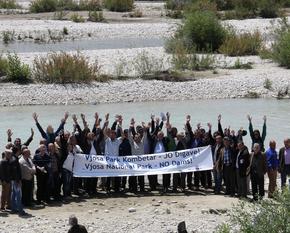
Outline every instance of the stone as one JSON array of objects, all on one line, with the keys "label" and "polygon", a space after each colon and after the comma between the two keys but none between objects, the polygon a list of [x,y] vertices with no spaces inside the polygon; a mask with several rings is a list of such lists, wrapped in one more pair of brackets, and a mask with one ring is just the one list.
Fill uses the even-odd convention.
[{"label": "stone", "polygon": [[134,208],[130,208],[128,209],[129,213],[137,212],[136,211],[136,209]]}]

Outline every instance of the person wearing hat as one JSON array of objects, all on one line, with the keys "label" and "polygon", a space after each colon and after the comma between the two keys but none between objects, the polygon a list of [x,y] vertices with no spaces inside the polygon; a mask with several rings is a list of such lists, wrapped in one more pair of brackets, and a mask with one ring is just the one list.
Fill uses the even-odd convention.
[{"label": "person wearing hat", "polygon": [[217,162],[216,163],[216,170],[222,175],[224,179],[224,183],[226,187],[226,190],[225,195],[230,195],[233,197],[235,194],[235,170],[236,156],[236,152],[234,148],[232,145],[230,138],[226,136],[225,138],[224,136],[223,143],[224,147],[220,150],[220,155]]}]

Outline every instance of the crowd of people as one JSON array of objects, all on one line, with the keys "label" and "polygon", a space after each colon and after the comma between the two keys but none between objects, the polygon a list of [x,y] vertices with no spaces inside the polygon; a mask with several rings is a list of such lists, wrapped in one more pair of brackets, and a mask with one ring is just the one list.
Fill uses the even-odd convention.
[{"label": "crowd of people", "polygon": [[[172,125],[170,113],[162,114],[160,118],[152,115],[149,123],[143,122],[137,125],[133,117],[128,128],[123,129],[123,119],[121,115],[117,115],[109,128],[109,114],[105,114],[104,123],[96,112],[94,126],[90,129],[85,116],[81,113],[81,125],[76,115],[72,115],[73,126],[73,133],[64,129],[70,115],[66,112],[57,130],[50,125],[44,130],[38,119],[38,115],[34,113],[33,118],[41,136],[38,148],[32,153],[29,146],[34,137],[34,132],[31,128],[31,136],[24,144],[19,137],[12,142],[12,130],[7,131],[8,140],[0,165],[0,178],[2,186],[1,203],[1,211],[9,210],[20,215],[25,215],[24,207],[30,207],[34,205],[46,205],[53,201],[58,202],[70,200],[72,194],[84,197],[97,195],[98,192],[112,193],[129,192],[135,193],[142,192],[160,191],[164,193],[171,192],[185,192],[189,190],[198,190],[202,188],[212,190],[217,195],[221,194],[236,197],[246,198],[250,195],[256,200],[262,199],[265,195],[264,182],[266,173],[269,178],[268,197],[272,198],[277,187],[276,181],[278,171],[281,175],[281,187],[286,185],[287,175],[290,175],[290,138],[285,139],[283,148],[277,151],[276,142],[271,140],[267,149],[265,144],[266,132],[266,116],[264,122],[262,133],[258,130],[254,130],[252,123],[252,118],[248,115],[249,127],[248,131],[241,128],[236,132],[229,127],[223,129],[221,123],[221,115],[218,116],[218,130],[212,133],[212,125],[208,123],[206,129],[199,124],[193,128],[190,115],[186,116],[184,132],[180,132],[177,128]],[[159,183],[158,175],[148,175],[148,187],[144,176],[94,178],[80,178],[74,177],[71,171],[67,169],[66,163],[68,157],[78,153],[97,155],[122,156],[153,154],[195,148],[205,146],[211,146],[213,159],[213,170],[170,174],[162,174],[162,184]],[[251,137],[252,143],[249,149],[244,143],[243,139],[248,133]]]}]

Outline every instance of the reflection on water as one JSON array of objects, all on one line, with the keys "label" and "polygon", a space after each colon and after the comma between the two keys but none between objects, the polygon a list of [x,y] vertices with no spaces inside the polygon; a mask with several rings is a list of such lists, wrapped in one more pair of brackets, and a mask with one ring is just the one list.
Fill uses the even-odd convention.
[{"label": "reflection on water", "polygon": [[[130,118],[134,117],[137,123],[143,121],[149,121],[151,112],[158,116],[162,112],[170,111],[173,125],[178,127],[179,130],[183,130],[186,114],[192,115],[192,124],[195,125],[200,121],[205,128],[207,122],[213,123],[213,130],[217,129],[217,115],[222,113],[222,124],[224,128],[230,126],[236,130],[242,126],[248,130],[247,114],[253,115],[253,127],[261,130],[263,121],[263,115],[267,115],[268,119],[267,124],[268,125],[266,143],[271,139],[277,140],[279,146],[282,146],[284,137],[290,137],[290,100],[281,100],[283,101],[260,99],[255,100],[249,99],[234,99],[232,100],[212,100],[156,102],[136,103],[125,103],[111,104],[89,105],[55,106],[32,106],[10,107],[0,107],[0,143],[2,149],[6,141],[6,130],[11,127],[14,133],[12,138],[19,137],[25,140],[29,137],[31,127],[35,128],[35,138],[32,144],[32,148],[35,149],[40,138],[39,134],[32,118],[32,113],[36,111],[39,115],[39,121],[44,128],[51,123],[56,129],[65,110],[73,114],[85,113],[91,127],[94,121],[94,112],[99,112],[103,118],[108,111],[111,114],[110,119],[112,121],[115,114],[119,113],[123,115],[124,119],[124,128],[129,125]],[[72,129],[71,117],[65,127],[70,130]],[[245,140],[248,146],[250,144],[250,137],[246,135]]]},{"label": "reflection on water", "polygon": [[105,39],[80,40],[72,41],[65,41],[53,43],[45,43],[23,42],[19,42],[9,43],[7,46],[0,42],[0,51],[6,52],[11,51],[9,52],[22,53],[39,52],[62,51],[88,50],[113,49],[137,48],[152,47],[163,47],[165,42],[164,39],[158,38],[109,38]]}]

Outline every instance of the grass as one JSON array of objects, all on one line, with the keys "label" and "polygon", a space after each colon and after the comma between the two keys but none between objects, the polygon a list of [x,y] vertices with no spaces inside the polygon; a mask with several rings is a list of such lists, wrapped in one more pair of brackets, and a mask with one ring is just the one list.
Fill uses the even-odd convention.
[{"label": "grass", "polygon": [[105,19],[103,15],[103,12],[101,11],[90,11],[89,14],[88,21],[95,22],[101,22],[105,21]]},{"label": "grass", "polygon": [[8,66],[8,62],[7,58],[4,58],[1,54],[0,57],[0,77],[8,75],[7,74]]},{"label": "grass", "polygon": [[263,85],[265,89],[270,90],[272,90],[272,84],[273,84],[271,80],[267,78],[266,78]]},{"label": "grass", "polygon": [[46,57],[39,57],[34,60],[33,69],[33,76],[36,81],[46,83],[57,83],[61,84],[72,83],[89,83],[93,81],[97,81],[102,82],[107,80],[102,78],[100,74],[100,67],[97,62],[90,64],[88,58],[80,53],[74,54],[72,55],[67,53],[61,52],[63,53],[54,53],[50,54]]},{"label": "grass", "polygon": [[102,5],[100,0],[82,0],[78,1],[74,0],[33,0],[30,5],[30,11],[34,13],[46,12],[65,11],[98,11],[102,10]]},{"label": "grass", "polygon": [[73,13],[70,18],[71,20],[72,21],[76,23],[81,23],[85,22],[85,21],[84,17],[80,15],[77,13]]},{"label": "grass", "polygon": [[239,60],[241,59],[237,59],[232,67],[228,67],[228,69],[243,69],[247,70],[248,69],[252,69],[253,67],[251,62],[243,63]]},{"label": "grass", "polygon": [[8,31],[3,31],[2,34],[2,39],[4,44],[8,44],[13,41],[14,41],[14,33],[15,35],[14,31],[12,31],[6,30]]},{"label": "grass", "polygon": [[128,12],[133,10],[134,6],[134,0],[104,0],[104,4],[105,8],[106,8],[111,11],[120,12]]},{"label": "grass", "polygon": [[0,0],[0,9],[18,9],[22,7],[18,4],[17,4],[16,0]]},{"label": "grass", "polygon": [[226,38],[225,40],[219,49],[219,52],[229,56],[240,56],[251,55],[255,55],[259,54],[259,52],[262,46],[262,39],[260,34],[258,31],[254,33],[253,34],[249,33],[238,34],[234,32],[229,33]]},{"label": "grass", "polygon": [[63,30],[62,34],[63,32],[63,35],[68,35],[69,33],[67,27],[64,27]]},{"label": "grass", "polygon": [[277,40],[274,44],[272,50],[273,51],[272,56],[273,60],[279,64],[280,66],[285,67],[289,69],[290,67],[290,28],[285,31],[280,33]]}]

